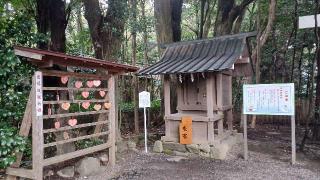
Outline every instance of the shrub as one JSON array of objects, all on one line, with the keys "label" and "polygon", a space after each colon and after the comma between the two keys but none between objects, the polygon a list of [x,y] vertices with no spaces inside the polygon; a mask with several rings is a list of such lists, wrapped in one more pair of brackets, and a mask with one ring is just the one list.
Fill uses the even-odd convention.
[{"label": "shrub", "polygon": [[6,125],[2,123],[0,128],[0,169],[3,169],[9,166],[16,161],[16,153],[21,152],[22,152],[26,149],[27,139],[18,135],[17,134],[17,129],[8,125]]}]

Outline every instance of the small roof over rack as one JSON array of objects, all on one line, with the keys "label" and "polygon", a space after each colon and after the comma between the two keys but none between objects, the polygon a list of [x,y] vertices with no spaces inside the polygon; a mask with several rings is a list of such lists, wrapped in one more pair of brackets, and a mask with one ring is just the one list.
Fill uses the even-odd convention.
[{"label": "small roof over rack", "polygon": [[243,58],[242,56],[244,55],[248,56],[246,46],[248,37],[256,36],[256,32],[250,32],[248,33],[243,33],[239,34],[216,37],[217,38],[199,40],[182,42],[174,43],[166,45],[166,49],[161,58],[160,61],[140,71],[138,75],[174,74],[193,73],[211,72],[225,70],[228,69],[232,69],[236,61]]},{"label": "small roof over rack", "polygon": [[63,53],[56,52],[25,47],[15,46],[14,49],[16,55],[24,57],[27,57],[30,62],[35,65],[41,68],[48,68],[54,65],[71,66],[88,68],[99,69],[105,69],[111,73],[117,73],[134,72],[140,69],[134,66],[127,65],[99,59],[84,57],[68,55]]}]

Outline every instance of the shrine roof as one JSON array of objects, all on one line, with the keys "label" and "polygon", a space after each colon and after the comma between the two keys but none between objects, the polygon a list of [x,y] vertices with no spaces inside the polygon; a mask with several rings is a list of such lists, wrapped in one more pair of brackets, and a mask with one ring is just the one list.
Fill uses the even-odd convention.
[{"label": "shrine roof", "polygon": [[134,66],[122,64],[107,60],[96,59],[94,58],[76,56],[70,55],[63,53],[46,50],[42,50],[33,48],[17,46],[15,46],[14,49],[16,55],[24,57],[27,57],[30,62],[35,65],[42,68],[51,67],[54,65],[69,66],[88,68],[99,69],[104,69],[112,73],[135,72],[140,68]]},{"label": "shrine roof", "polygon": [[234,63],[239,59],[241,59],[245,47],[247,43],[247,38],[251,37],[256,35],[256,32],[250,32],[248,33],[243,33],[232,35],[222,36],[214,38],[208,39],[190,41],[180,42],[170,44],[166,45],[166,49],[161,57],[160,61],[146,68],[139,71],[139,75],[173,74],[194,73],[210,72],[219,71],[225,70],[233,68]]}]

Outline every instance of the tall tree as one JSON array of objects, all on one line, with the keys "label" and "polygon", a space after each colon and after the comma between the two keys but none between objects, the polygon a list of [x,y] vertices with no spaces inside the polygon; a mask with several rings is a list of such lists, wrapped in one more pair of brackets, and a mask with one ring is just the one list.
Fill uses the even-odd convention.
[{"label": "tall tree", "polygon": [[95,57],[99,59],[103,59],[107,60],[118,56],[118,54],[121,48],[122,37],[123,35],[126,16],[126,12],[127,0],[108,0],[107,9],[105,13],[98,0],[83,0],[84,5],[85,9],[85,17],[87,20],[95,53]]},{"label": "tall tree", "polygon": [[218,10],[215,25],[214,31],[214,35],[217,36],[229,34],[231,34],[233,26],[236,21],[238,17],[242,15],[246,9],[247,6],[255,0],[242,0],[242,2],[238,5],[237,5],[235,0],[218,0]]}]

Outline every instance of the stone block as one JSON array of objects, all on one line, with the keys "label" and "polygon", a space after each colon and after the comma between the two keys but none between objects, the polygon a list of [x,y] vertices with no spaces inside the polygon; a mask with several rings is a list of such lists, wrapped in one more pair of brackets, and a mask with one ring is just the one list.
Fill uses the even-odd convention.
[{"label": "stone block", "polygon": [[182,144],[171,142],[164,142],[162,143],[163,145],[163,149],[174,151],[185,152],[187,152],[186,146]]},{"label": "stone block", "polygon": [[188,151],[189,152],[195,154],[199,154],[200,152],[199,146],[196,144],[188,144],[190,145],[186,145],[186,147]]},{"label": "stone block", "polygon": [[66,167],[58,171],[57,170],[57,175],[58,175],[63,178],[73,178],[75,173],[75,167],[73,166],[69,166],[67,167]]},{"label": "stone block", "polygon": [[85,157],[85,158],[79,161],[76,165],[76,173],[77,171],[80,175],[81,176],[86,176],[93,175],[100,172],[100,166],[101,168],[100,161],[100,160],[96,158],[90,157]]},{"label": "stone block", "polygon": [[210,145],[206,144],[199,144],[200,153],[201,152],[208,153],[210,153]]},{"label": "stone block", "polygon": [[153,148],[153,152],[162,153],[163,152],[163,148],[162,141],[158,140],[159,141],[155,141]]}]

